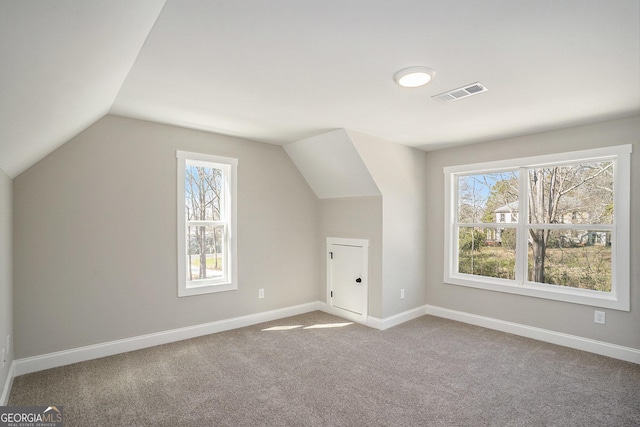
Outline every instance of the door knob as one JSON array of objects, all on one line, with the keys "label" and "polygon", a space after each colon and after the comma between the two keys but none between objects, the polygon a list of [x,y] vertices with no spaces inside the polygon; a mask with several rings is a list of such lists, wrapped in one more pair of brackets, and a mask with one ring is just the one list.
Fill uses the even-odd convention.
[{"label": "door knob", "polygon": [[356,281],[356,283],[361,283],[362,281],[362,279],[361,278],[357,278]]}]

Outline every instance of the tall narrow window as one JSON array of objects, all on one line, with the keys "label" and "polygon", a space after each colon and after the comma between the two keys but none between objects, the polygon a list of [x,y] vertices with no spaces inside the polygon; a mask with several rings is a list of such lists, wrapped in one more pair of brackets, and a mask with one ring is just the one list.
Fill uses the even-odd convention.
[{"label": "tall narrow window", "polygon": [[203,154],[178,151],[178,284],[178,296],[185,296],[224,291],[237,289],[236,268],[236,181],[237,159]]},{"label": "tall narrow window", "polygon": [[454,284],[629,311],[630,145],[445,168],[446,195],[445,282]]}]

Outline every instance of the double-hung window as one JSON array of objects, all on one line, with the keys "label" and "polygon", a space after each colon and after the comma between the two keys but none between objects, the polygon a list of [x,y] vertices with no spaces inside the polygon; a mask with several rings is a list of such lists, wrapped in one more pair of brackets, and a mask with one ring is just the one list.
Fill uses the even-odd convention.
[{"label": "double-hung window", "polygon": [[177,151],[178,171],[178,296],[185,296],[232,290],[237,289],[236,266],[236,193],[237,159],[191,152]]},{"label": "double-hung window", "polygon": [[629,303],[630,154],[631,145],[613,147],[444,168],[445,178],[445,283],[460,285],[628,311]]}]

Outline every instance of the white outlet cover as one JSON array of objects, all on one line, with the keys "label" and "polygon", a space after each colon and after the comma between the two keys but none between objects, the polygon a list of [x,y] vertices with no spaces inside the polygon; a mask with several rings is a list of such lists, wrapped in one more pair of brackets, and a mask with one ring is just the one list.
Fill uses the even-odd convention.
[{"label": "white outlet cover", "polygon": [[594,314],[594,322],[600,324],[605,324],[606,320],[606,316],[605,312],[601,311],[595,311]]}]

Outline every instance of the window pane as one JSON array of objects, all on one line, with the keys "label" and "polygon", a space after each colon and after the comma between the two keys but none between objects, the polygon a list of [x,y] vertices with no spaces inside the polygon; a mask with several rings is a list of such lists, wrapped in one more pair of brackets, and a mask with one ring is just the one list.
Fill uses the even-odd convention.
[{"label": "window pane", "polygon": [[460,227],[458,235],[458,271],[460,273],[515,280],[515,262],[516,230],[512,228],[501,229],[497,228],[482,228]]},{"label": "window pane", "polygon": [[224,274],[223,270],[224,252],[224,226],[199,226],[187,225],[187,281],[210,279],[223,278]]},{"label": "window pane", "polygon": [[462,176],[457,176],[458,208],[458,215],[457,222],[464,223],[474,223],[517,222],[518,194],[518,171],[510,171]]},{"label": "window pane", "polygon": [[185,217],[187,221],[192,221],[196,220],[205,221],[215,221],[223,219],[221,216],[223,212],[223,172],[221,169],[191,164],[187,161],[185,169]]},{"label": "window pane", "polygon": [[586,163],[555,167],[535,168],[529,170],[529,185],[531,193],[529,203],[530,222],[538,224],[551,224],[555,223],[576,224],[613,224],[613,161]]},{"label": "window pane", "polygon": [[606,231],[566,230],[529,230],[530,236],[529,240],[528,273],[529,280],[534,282],[607,292],[611,292],[611,233]]}]

